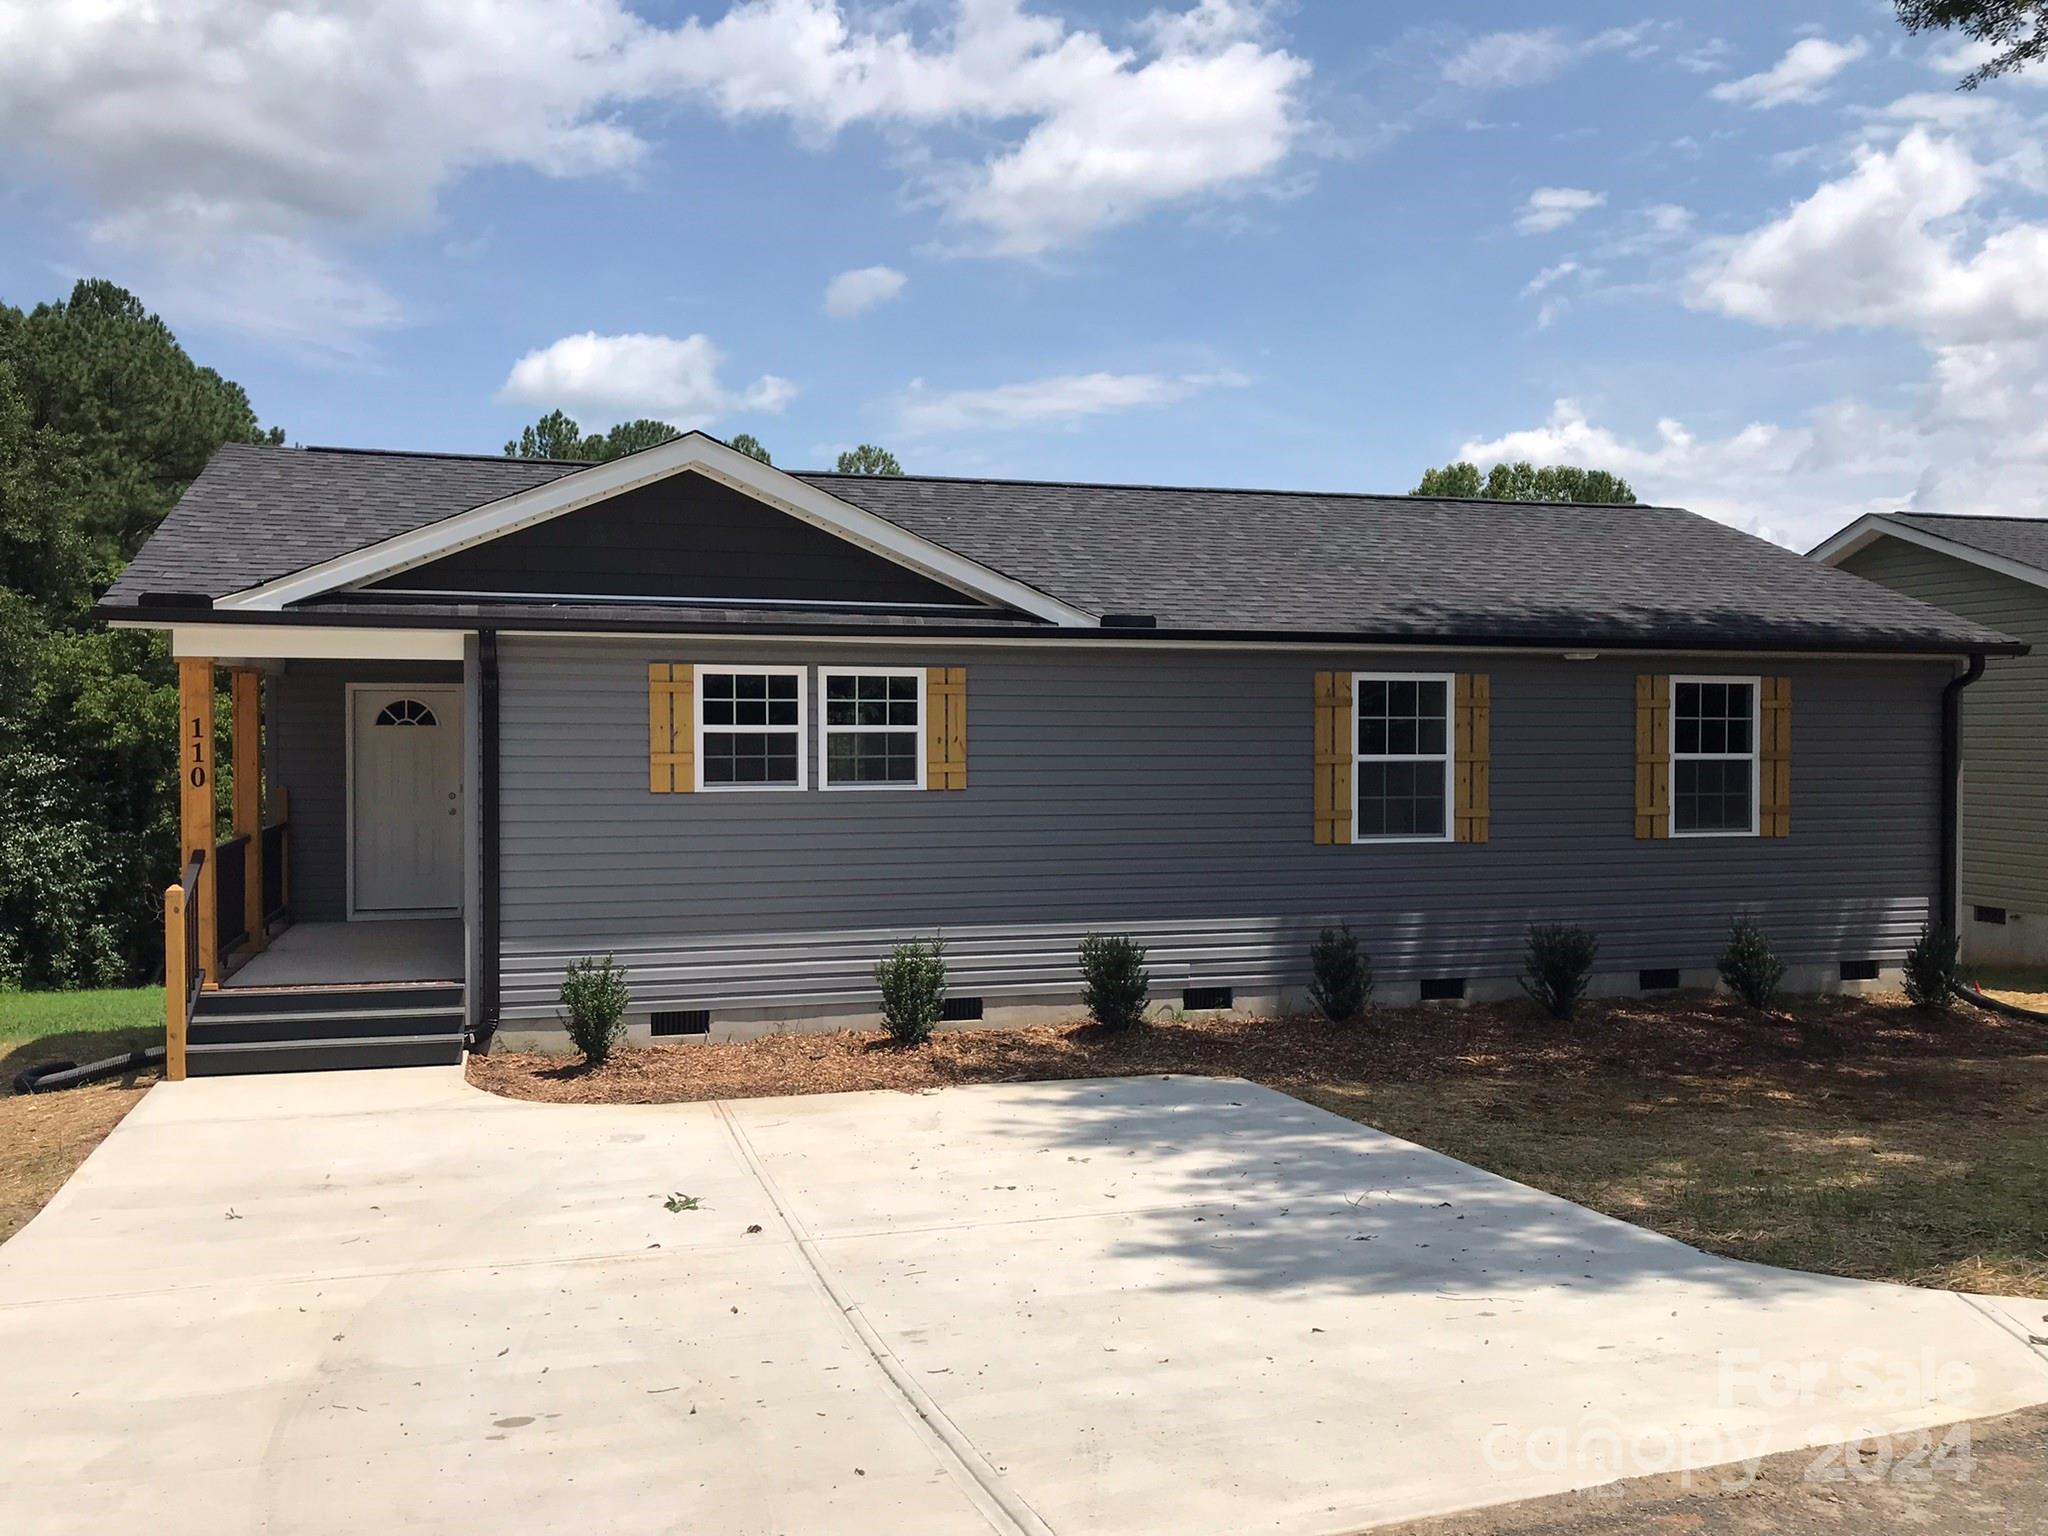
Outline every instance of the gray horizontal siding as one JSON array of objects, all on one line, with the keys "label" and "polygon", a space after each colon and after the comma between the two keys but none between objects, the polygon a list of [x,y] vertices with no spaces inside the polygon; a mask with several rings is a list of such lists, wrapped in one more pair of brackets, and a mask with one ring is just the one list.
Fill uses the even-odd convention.
[{"label": "gray horizontal siding", "polygon": [[1842,567],[1898,591],[2001,630],[2036,647],[2028,657],[1989,659],[1984,676],[1963,695],[1964,781],[1960,843],[1961,900],[2038,914],[2048,912],[2048,707],[2048,590],[1888,536],[1847,558]]},{"label": "gray horizontal siding", "polygon": [[268,727],[279,781],[289,792],[292,915],[299,921],[339,921],[347,918],[346,685],[352,682],[462,682],[462,667],[457,664],[295,660],[269,682]]},{"label": "gray horizontal siding", "polygon": [[[1542,657],[1401,657],[1391,671],[1486,670],[1493,678],[1492,842],[1318,848],[1311,840],[1311,677],[1316,669],[1374,665],[1356,653],[910,648],[509,639],[502,646],[503,999],[508,1017],[546,1016],[567,959],[612,950],[631,971],[636,1007],[771,1006],[872,997],[871,964],[899,937],[938,933],[948,938],[957,989],[995,995],[1072,987],[1077,939],[1092,928],[1132,932],[1150,945],[1157,975],[1247,986],[1303,982],[1307,942],[1324,922],[1350,921],[1386,978],[1513,975],[1528,922],[1581,921],[1602,935],[1601,969],[1711,965],[1735,910],[1758,911],[1788,961],[1899,956],[1924,918],[1935,879],[1938,695],[1949,669],[1928,663],[1808,662],[1772,665],[1794,678],[1793,837],[1640,842],[1633,837],[1634,677],[1639,670],[1738,670],[1655,658],[1570,663]],[[815,664],[964,665],[969,669],[969,788],[965,790],[651,795],[646,788],[646,663],[728,660]]]}]

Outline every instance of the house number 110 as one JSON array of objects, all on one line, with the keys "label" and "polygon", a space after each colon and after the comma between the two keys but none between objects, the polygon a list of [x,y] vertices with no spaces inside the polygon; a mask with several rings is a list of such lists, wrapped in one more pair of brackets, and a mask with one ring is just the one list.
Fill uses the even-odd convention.
[{"label": "house number 110", "polygon": [[204,738],[201,718],[195,715],[191,720],[192,732],[192,764],[189,774],[189,781],[194,788],[204,788],[208,777],[205,762]]}]

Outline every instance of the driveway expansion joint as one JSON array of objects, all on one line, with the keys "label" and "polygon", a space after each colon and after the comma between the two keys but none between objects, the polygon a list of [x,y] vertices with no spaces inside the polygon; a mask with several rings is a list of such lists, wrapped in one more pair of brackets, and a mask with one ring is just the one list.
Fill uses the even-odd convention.
[{"label": "driveway expansion joint", "polygon": [[785,1198],[726,1101],[714,1100],[711,1104],[741,1158],[790,1236],[816,1283],[833,1304],[833,1308],[878,1367],[942,1463],[951,1471],[979,1512],[1002,1536],[1056,1536],[1051,1528],[1013,1488],[914,1377],[865,1316],[859,1304],[838,1282],[812,1234]]}]

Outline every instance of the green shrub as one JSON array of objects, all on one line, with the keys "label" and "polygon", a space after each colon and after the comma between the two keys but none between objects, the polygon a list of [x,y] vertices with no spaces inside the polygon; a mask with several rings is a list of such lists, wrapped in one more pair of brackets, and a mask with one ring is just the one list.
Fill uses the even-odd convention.
[{"label": "green shrub", "polygon": [[600,960],[588,957],[568,964],[560,992],[561,1011],[557,1013],[573,1043],[591,1067],[602,1066],[623,1035],[623,1017],[630,1001],[625,972],[616,966],[609,953]]},{"label": "green shrub", "polygon": [[1718,963],[1719,974],[1727,986],[1753,1009],[1768,1010],[1785,973],[1786,966],[1775,954],[1760,927],[1749,917],[1737,917],[1731,927],[1729,942]]},{"label": "green shrub", "polygon": [[1529,927],[1526,940],[1524,970],[1520,980],[1523,991],[1552,1017],[1561,1020],[1571,1020],[1585,994],[1599,946],[1597,937],[1590,929],[1562,924],[1537,924]]},{"label": "green shrub", "polygon": [[1333,1022],[1348,1022],[1359,1018],[1370,1002],[1375,981],[1369,957],[1347,924],[1336,928],[1323,928],[1312,947],[1310,998],[1315,1007]]},{"label": "green shrub", "polygon": [[1945,1011],[1953,1004],[1955,992],[1961,984],[1958,936],[1952,929],[1924,924],[1906,958],[1904,968],[1904,988],[1910,1000],[1921,1008]]},{"label": "green shrub", "polygon": [[1146,951],[1125,935],[1090,935],[1081,942],[1079,957],[1084,980],[1084,1004],[1096,1022],[1106,1028],[1123,1031],[1141,1022],[1149,993],[1149,974],[1145,968]]},{"label": "green shrub", "polygon": [[928,942],[913,941],[898,944],[888,958],[876,964],[874,975],[881,993],[884,1024],[900,1045],[919,1045],[928,1040],[939,1020],[948,982],[941,941]]}]

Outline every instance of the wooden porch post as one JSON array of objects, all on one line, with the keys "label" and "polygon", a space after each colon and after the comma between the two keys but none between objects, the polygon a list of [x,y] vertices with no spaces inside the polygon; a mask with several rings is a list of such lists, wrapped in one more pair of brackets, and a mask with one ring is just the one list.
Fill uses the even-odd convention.
[{"label": "wooden porch post", "polygon": [[187,958],[184,890],[181,881],[168,887],[165,894],[165,947],[166,1077],[172,1081],[183,1081],[187,1074],[187,1009],[190,979],[186,972]]},{"label": "wooden porch post", "polygon": [[191,898],[200,904],[197,922],[199,961],[206,989],[219,986],[218,932],[215,890],[217,830],[214,790],[214,700],[212,659],[186,657],[179,660],[180,716],[180,789],[181,865],[188,865],[195,856],[203,856],[200,878]]},{"label": "wooden porch post", "polygon": [[262,808],[261,673],[253,668],[234,668],[231,675],[233,713],[231,735],[234,774],[232,788],[233,836],[247,838],[242,851],[244,866],[244,930],[247,935],[248,954],[253,955],[265,947],[262,877]]}]

